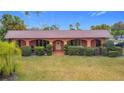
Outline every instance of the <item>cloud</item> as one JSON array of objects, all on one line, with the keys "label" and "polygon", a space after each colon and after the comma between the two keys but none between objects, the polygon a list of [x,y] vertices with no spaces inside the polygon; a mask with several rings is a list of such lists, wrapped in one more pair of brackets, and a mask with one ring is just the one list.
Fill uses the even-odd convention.
[{"label": "cloud", "polygon": [[89,16],[94,16],[98,13],[94,12]]},{"label": "cloud", "polygon": [[103,12],[98,12],[96,16],[98,16],[102,15],[106,13],[105,11],[101,11]]},{"label": "cloud", "polygon": [[105,11],[101,11],[99,12],[93,12],[88,14],[92,17],[93,16],[98,16],[108,13]]}]

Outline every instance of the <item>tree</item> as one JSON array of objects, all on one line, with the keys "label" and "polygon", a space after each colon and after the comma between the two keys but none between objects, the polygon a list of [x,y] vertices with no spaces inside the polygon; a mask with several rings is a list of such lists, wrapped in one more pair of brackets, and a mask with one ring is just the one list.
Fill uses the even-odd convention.
[{"label": "tree", "polygon": [[55,26],[57,25],[52,25],[50,28],[50,30],[59,30],[59,27]]},{"label": "tree", "polygon": [[110,30],[111,27],[109,25],[105,24],[100,24],[102,25],[91,26],[91,29],[94,30]]},{"label": "tree", "polygon": [[4,14],[1,19],[1,22],[3,26],[6,30],[25,30],[26,28],[26,24],[25,26],[24,21],[17,16],[13,16],[9,14]]},{"label": "tree", "polygon": [[69,27],[70,30],[76,30],[74,29],[72,24],[70,24]]},{"label": "tree", "polygon": [[76,26],[76,30],[80,30],[79,25],[80,27],[80,23],[78,22],[74,25]]},{"label": "tree", "polygon": [[114,23],[112,26],[112,30],[124,30],[124,23],[120,21],[121,22]]},{"label": "tree", "polygon": [[4,40],[4,37],[7,31],[10,30],[25,30],[26,28],[26,24],[25,26],[24,21],[19,18],[20,17],[9,15],[11,14],[4,14],[0,20],[0,25],[1,23],[0,30],[0,40]]},{"label": "tree", "polygon": [[5,28],[1,27],[0,30],[0,41],[3,41],[6,33],[7,31]]},{"label": "tree", "polygon": [[111,28],[112,33],[114,36],[121,35],[121,36],[124,35],[124,23],[120,21],[121,22],[114,23]]},{"label": "tree", "polygon": [[60,30],[58,29],[60,28],[55,25],[47,26],[49,25],[45,25],[41,28],[44,30]]}]

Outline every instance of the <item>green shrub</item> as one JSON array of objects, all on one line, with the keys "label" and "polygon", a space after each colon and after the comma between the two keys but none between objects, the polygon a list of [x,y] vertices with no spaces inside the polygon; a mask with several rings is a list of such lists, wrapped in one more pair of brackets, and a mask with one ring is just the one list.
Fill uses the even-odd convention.
[{"label": "green shrub", "polygon": [[108,56],[108,51],[106,47],[102,47],[101,50],[101,55],[104,56]]},{"label": "green shrub", "polygon": [[68,47],[67,43],[64,47],[64,54],[67,55],[68,53]]},{"label": "green shrub", "polygon": [[110,51],[118,51],[119,55],[121,56],[123,53],[123,51],[121,47],[118,47],[115,46],[107,48],[109,52]]},{"label": "green shrub", "polygon": [[40,56],[45,54],[45,48],[42,46],[38,46],[34,48],[36,55]]},{"label": "green shrub", "polygon": [[79,54],[80,56],[84,55],[84,48],[83,47],[79,47]]},{"label": "green shrub", "polygon": [[25,46],[21,48],[22,52],[22,56],[31,56],[32,52],[32,48],[29,46]]},{"label": "green shrub", "polygon": [[49,43],[46,47],[46,51],[48,56],[52,55],[52,47]]},{"label": "green shrub", "polygon": [[85,48],[84,51],[84,55],[89,56],[93,56],[95,53],[94,48]]},{"label": "green shrub", "polygon": [[83,46],[68,46],[68,50],[67,54],[70,55],[83,55]]},{"label": "green shrub", "polygon": [[104,46],[108,48],[109,47],[113,47],[114,46],[114,42],[111,40],[106,40],[104,44]]},{"label": "green shrub", "polygon": [[115,50],[118,51],[120,57],[123,53],[123,49],[120,47],[116,47]]},{"label": "green shrub", "polygon": [[109,51],[108,54],[109,57],[115,57],[119,56],[119,52],[117,51]]},{"label": "green shrub", "polygon": [[16,73],[17,70],[21,60],[21,52],[20,48],[18,48],[15,42],[10,43],[6,42],[0,42],[0,76],[2,76],[2,78],[6,78],[14,73]]}]

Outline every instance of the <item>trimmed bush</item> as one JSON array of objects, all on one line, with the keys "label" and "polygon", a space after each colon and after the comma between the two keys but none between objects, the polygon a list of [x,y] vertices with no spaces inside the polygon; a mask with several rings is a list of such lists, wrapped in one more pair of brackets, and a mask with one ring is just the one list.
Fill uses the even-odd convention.
[{"label": "trimmed bush", "polygon": [[109,47],[113,47],[114,46],[114,42],[110,40],[106,40],[104,44],[104,46],[108,48]]},{"label": "trimmed bush", "polygon": [[49,43],[46,47],[46,51],[48,56],[52,55],[52,47]]},{"label": "trimmed bush", "polygon": [[25,46],[21,48],[22,52],[22,56],[31,56],[32,52],[32,48],[29,46]]},{"label": "trimmed bush", "polygon": [[101,55],[104,56],[108,56],[108,51],[106,47],[102,47],[101,50]]},{"label": "trimmed bush", "polygon": [[79,54],[80,56],[84,55],[84,48],[83,47],[79,47]]},{"label": "trimmed bush", "polygon": [[34,48],[34,50],[36,54],[36,55],[40,56],[45,54],[45,48],[42,46],[38,46]]},{"label": "trimmed bush", "polygon": [[96,54],[95,53],[94,48],[85,48],[84,51],[84,55],[88,56],[92,56]]},{"label": "trimmed bush", "polygon": [[83,55],[83,47],[81,46],[68,46],[68,50],[67,54],[70,55]]},{"label": "trimmed bush", "polygon": [[120,47],[117,47],[115,48],[117,52],[118,50],[119,56],[122,56],[123,52],[123,49]]},{"label": "trimmed bush", "polygon": [[123,51],[121,47],[117,47],[116,46],[107,48],[108,50],[109,51],[118,51],[119,55],[121,56],[123,53]]},{"label": "trimmed bush", "polygon": [[64,54],[67,55],[68,53],[68,47],[67,43],[64,47]]},{"label": "trimmed bush", "polygon": [[117,51],[109,51],[108,54],[109,57],[115,57],[119,56],[119,52]]}]

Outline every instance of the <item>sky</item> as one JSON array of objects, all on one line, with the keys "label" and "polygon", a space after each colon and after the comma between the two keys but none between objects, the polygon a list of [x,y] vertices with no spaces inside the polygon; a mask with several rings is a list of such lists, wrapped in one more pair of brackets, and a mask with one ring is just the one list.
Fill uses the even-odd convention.
[{"label": "sky", "polygon": [[23,21],[24,19],[24,21],[28,28],[37,27],[41,28],[42,26],[47,24],[48,25],[52,25],[54,24],[58,26],[61,30],[65,30],[69,29],[69,26],[70,24],[75,25],[76,22],[79,22],[81,26],[80,27],[81,29],[85,29],[86,30],[90,29],[90,26],[94,25],[105,24],[111,25],[119,21],[120,21],[124,22],[124,12],[122,11],[43,11],[39,13],[41,14],[37,15],[36,12],[32,12],[34,11],[29,12],[29,15],[24,15],[26,14],[22,11],[1,11],[0,14],[0,18],[1,18],[3,14],[11,14],[15,16],[19,16]]}]

